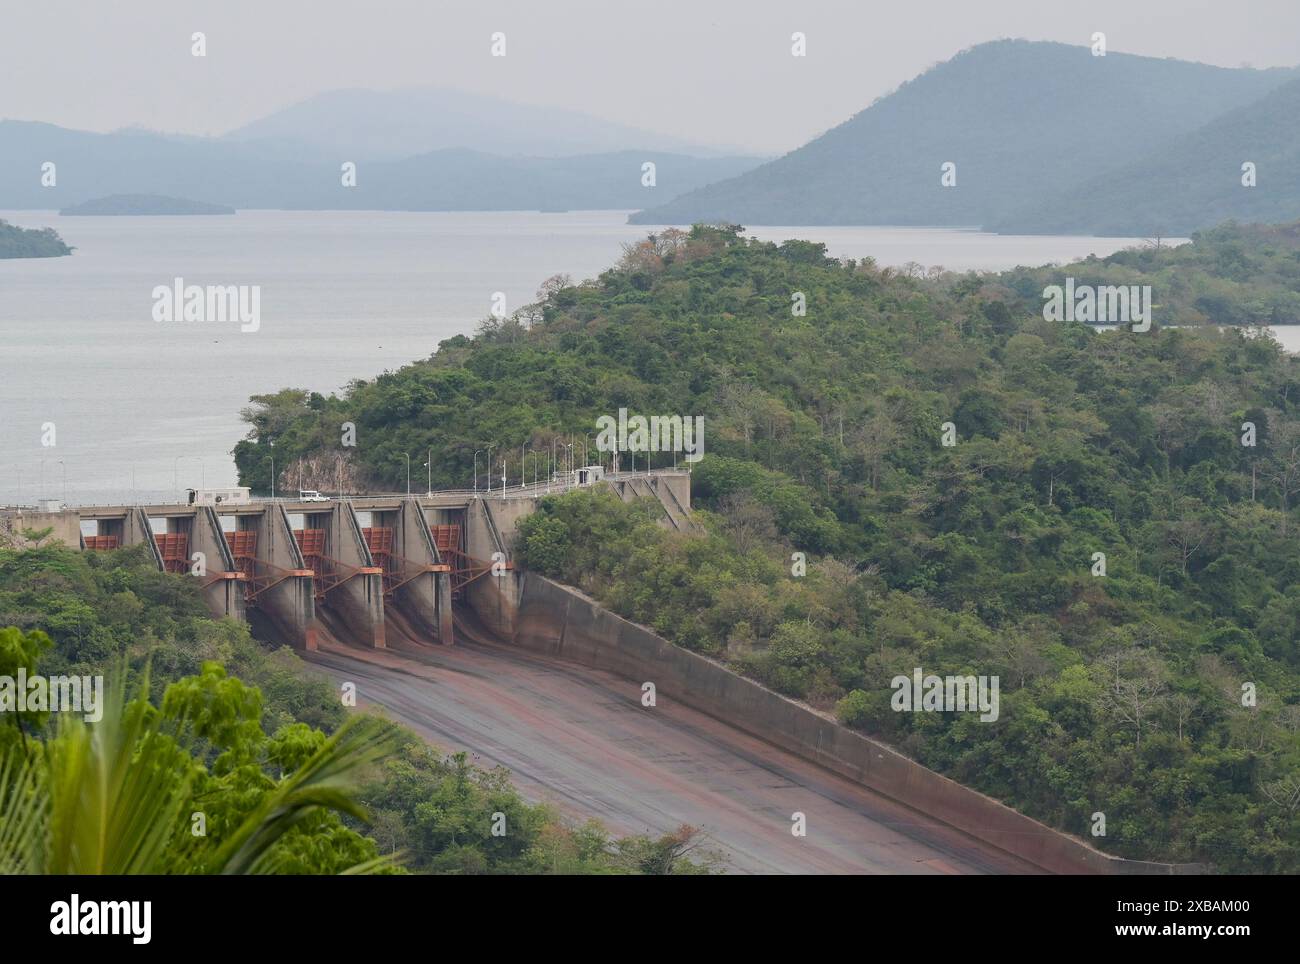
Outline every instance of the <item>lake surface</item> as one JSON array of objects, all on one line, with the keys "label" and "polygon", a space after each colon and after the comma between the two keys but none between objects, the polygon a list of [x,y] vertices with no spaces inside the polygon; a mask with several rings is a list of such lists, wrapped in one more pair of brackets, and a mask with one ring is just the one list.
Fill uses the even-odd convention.
[{"label": "lake surface", "polygon": [[[431,354],[441,339],[472,332],[489,313],[494,292],[504,292],[509,312],[534,300],[539,283],[555,273],[591,278],[617,261],[623,245],[654,229],[624,224],[627,212],[513,213],[294,212],[250,211],[223,217],[59,217],[53,212],[0,212],[0,218],[24,227],[53,226],[77,252],[63,259],[0,260],[0,503],[31,503],[43,496],[75,503],[177,499],[186,486],[234,485],[237,477],[229,451],[246,430],[238,414],[251,395],[290,386],[328,393]],[[884,266],[916,262],[956,269],[994,270],[1113,253],[1136,239],[1004,237],[963,230],[918,228],[764,227],[748,232],[765,240],[821,240],[836,257],[873,257]],[[260,286],[260,329],[241,334],[237,322],[155,322],[153,290],[180,277],[188,284]],[[42,446],[43,424],[54,423],[55,446]]]}]

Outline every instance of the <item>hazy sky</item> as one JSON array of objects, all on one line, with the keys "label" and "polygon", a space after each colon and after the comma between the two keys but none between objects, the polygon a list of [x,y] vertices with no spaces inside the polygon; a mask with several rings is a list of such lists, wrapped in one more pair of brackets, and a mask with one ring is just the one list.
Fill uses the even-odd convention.
[{"label": "hazy sky", "polygon": [[[0,115],[97,131],[132,125],[195,134],[218,134],[323,90],[345,87],[449,86],[530,103],[561,106],[701,142],[772,152],[788,151],[868,105],[873,99],[964,47],[1008,35],[1086,45],[1093,31],[1105,31],[1110,50],[1236,66],[1289,66],[1300,62],[1300,0],[784,0],[462,0],[110,0],[0,0]],[[208,57],[191,57],[190,36],[195,30],[207,33]],[[807,34],[808,57],[790,56],[790,34]],[[507,57],[490,57],[490,34],[507,34]]]}]

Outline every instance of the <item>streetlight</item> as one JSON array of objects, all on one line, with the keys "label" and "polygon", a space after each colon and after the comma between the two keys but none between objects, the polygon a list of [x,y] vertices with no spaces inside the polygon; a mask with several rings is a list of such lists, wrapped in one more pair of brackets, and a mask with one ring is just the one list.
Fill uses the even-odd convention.
[{"label": "streetlight", "polygon": [[525,456],[526,442],[525,445],[521,445],[521,460],[520,464],[521,480],[521,490],[525,488]]},{"label": "streetlight", "polygon": [[491,483],[492,479],[491,472],[491,452],[495,445],[489,445],[486,450],[487,455],[486,466],[486,477],[488,492],[489,496],[492,489]]},{"label": "streetlight", "polygon": [[573,477],[573,451],[574,447],[573,443],[568,443],[566,447],[568,451],[568,460],[567,464],[568,468],[569,481],[572,481]]},{"label": "streetlight", "polygon": [[404,453],[406,468],[406,495],[410,497],[410,458],[409,454]]},{"label": "streetlight", "polygon": [[425,464],[428,470],[428,477],[426,493],[427,497],[432,497],[431,480],[432,448],[431,450],[431,446],[428,450],[428,460]]},{"label": "streetlight", "polygon": [[478,491],[477,472],[477,457],[483,450],[481,449],[474,452],[474,458],[473,462],[474,466],[474,484],[473,489],[476,497]]}]

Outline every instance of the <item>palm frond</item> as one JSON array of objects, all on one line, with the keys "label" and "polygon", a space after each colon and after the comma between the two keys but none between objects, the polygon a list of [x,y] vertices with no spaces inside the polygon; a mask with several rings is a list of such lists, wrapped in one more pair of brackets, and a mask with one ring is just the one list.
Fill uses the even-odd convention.
[{"label": "palm frond", "polygon": [[40,758],[31,756],[16,747],[0,758],[0,874],[42,874],[48,824],[49,804],[48,789],[43,778],[44,770]]},{"label": "palm frond", "polygon": [[148,670],[141,684],[141,698],[128,703],[125,689],[126,665],[119,666],[105,699],[102,718],[92,726],[72,716],[61,717],[56,735],[46,746],[51,802],[49,849],[46,872],[61,874],[119,874],[162,873],[166,868],[166,851],[188,797],[192,778],[191,757],[158,728],[158,714],[147,704]]},{"label": "palm frond", "polygon": [[227,874],[261,873],[268,871],[271,849],[288,831],[317,810],[330,809],[365,820],[365,812],[351,797],[349,789],[357,772],[377,761],[393,747],[394,735],[381,721],[367,717],[351,717],[304,764],[264,798],[222,845],[215,858],[212,872]]}]

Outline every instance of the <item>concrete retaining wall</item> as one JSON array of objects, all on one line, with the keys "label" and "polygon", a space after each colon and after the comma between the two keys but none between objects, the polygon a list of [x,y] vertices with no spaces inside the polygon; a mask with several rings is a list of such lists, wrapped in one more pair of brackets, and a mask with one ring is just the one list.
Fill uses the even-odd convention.
[{"label": "concrete retaining wall", "polygon": [[37,544],[26,539],[23,534],[25,530],[41,531],[48,528],[53,530],[40,544],[47,545],[58,542],[75,549],[81,548],[80,517],[74,509],[55,512],[41,512],[34,509],[24,509],[0,510],[0,545],[20,549],[32,548]]},{"label": "concrete retaining wall", "polygon": [[[465,591],[466,601],[486,626],[502,638],[512,638],[515,632],[515,621],[521,584],[517,570],[507,569],[497,574],[488,573],[470,582]],[[505,537],[496,520],[497,505],[481,499],[471,504],[466,514],[467,534],[467,551],[470,556],[484,564],[491,564],[494,553],[502,553],[509,560],[509,552]],[[512,508],[510,528],[513,534],[518,519],[532,509],[532,500],[519,500],[520,505]]]},{"label": "concrete retaining wall", "polygon": [[393,593],[393,602],[419,629],[438,638],[443,645],[451,645],[450,573],[429,571],[416,575],[408,571],[411,567],[433,567],[441,563],[422,509],[414,498],[403,499],[398,511],[383,517],[382,525],[391,525],[394,530],[394,552],[402,561],[402,576],[405,581]]},{"label": "concrete retaining wall", "polygon": [[197,506],[192,520],[189,546],[190,552],[202,552],[206,560],[207,575],[203,579],[202,593],[210,611],[217,617],[229,616],[243,622],[246,618],[243,584],[236,579],[236,567],[218,517],[210,506]]},{"label": "concrete retaining wall", "polygon": [[258,557],[271,565],[256,575],[275,583],[258,595],[255,610],[269,620],[277,636],[298,649],[317,650],[317,619],[315,610],[313,580],[295,540],[288,516],[282,505],[275,503],[256,515],[257,549]]},{"label": "concrete retaining wall", "polygon": [[327,553],[338,568],[333,577],[338,580],[326,594],[321,605],[339,619],[354,642],[376,649],[385,648],[382,570],[375,566],[352,505],[344,500],[330,503],[325,511],[304,513],[306,528],[323,528],[327,531],[326,543]]},{"label": "concrete retaining wall", "polygon": [[674,699],[811,761],[1049,871],[1076,874],[1185,874],[1205,872],[1204,866],[1147,863],[1108,856],[1079,839],[1053,829],[902,756],[885,745],[857,733],[726,669],[719,663],[677,647],[649,631],[607,611],[581,593],[531,573],[523,573],[513,639],[516,645],[619,675],[636,682],[653,681],[659,696]]}]

